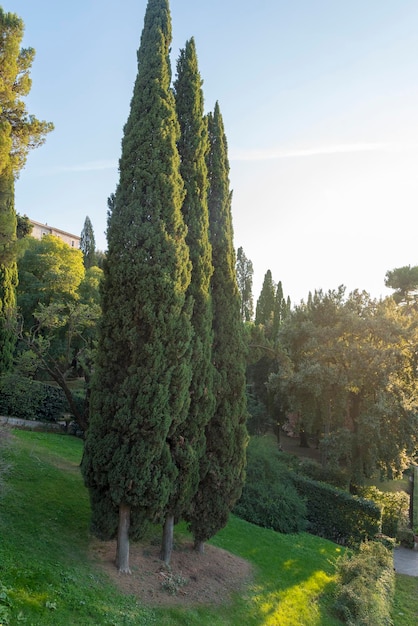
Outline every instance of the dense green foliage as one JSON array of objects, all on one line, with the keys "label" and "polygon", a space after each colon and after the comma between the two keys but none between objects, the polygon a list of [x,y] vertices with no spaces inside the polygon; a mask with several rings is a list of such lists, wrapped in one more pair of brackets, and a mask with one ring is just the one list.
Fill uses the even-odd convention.
[{"label": "dense green foliage", "polygon": [[377,542],[362,543],[358,552],[351,556],[347,554],[340,560],[338,568],[339,578],[339,583],[336,594],[335,607],[336,612],[348,626],[372,625],[389,626],[393,624],[391,617],[395,586],[395,577],[393,569],[393,557],[391,552],[381,544]]},{"label": "dense green foliage", "polygon": [[82,251],[83,257],[84,267],[88,269],[96,265],[95,242],[94,232],[92,224],[90,218],[86,216],[80,239],[80,250]]},{"label": "dense green foliage", "polygon": [[296,307],[281,326],[279,332],[280,352],[280,367],[277,373],[270,376],[269,389],[284,398],[304,429],[318,437],[323,458],[328,467],[346,467],[352,482],[358,484],[378,470],[389,478],[402,472],[408,465],[417,445],[417,397],[418,380],[415,367],[417,336],[417,312],[400,307],[391,299],[380,301],[373,300],[365,293],[354,292],[346,296],[344,287],[337,291],[317,292],[309,302]]},{"label": "dense green foliage", "polygon": [[20,49],[24,31],[23,21],[16,14],[6,13],[0,6],[0,184],[0,373],[10,369],[16,337],[15,330],[17,272],[15,243],[17,236],[17,220],[14,205],[14,181],[25,163],[29,149],[42,144],[46,134],[52,129],[52,125],[38,120],[34,115],[28,115],[23,99],[29,93],[31,86],[29,73],[35,53],[32,48]]},{"label": "dense green foliage", "polygon": [[237,282],[240,293],[241,303],[241,317],[244,322],[250,322],[253,318],[254,309],[252,287],[254,270],[252,261],[248,259],[242,247],[239,247],[237,251],[236,271],[237,277]]},{"label": "dense green foliage", "polygon": [[35,322],[36,318],[35,312],[39,305],[48,305],[59,302],[67,303],[76,301],[78,297],[77,291],[85,275],[82,252],[78,249],[72,248],[59,238],[51,235],[46,235],[40,240],[29,237],[25,242],[25,250],[18,263],[19,275],[19,283],[17,291],[19,309],[22,316],[25,330],[29,330]]},{"label": "dense green foliage", "polygon": [[198,545],[212,536],[227,523],[229,513],[240,496],[245,476],[245,451],[247,440],[246,419],[245,372],[245,344],[240,309],[240,298],[236,280],[231,209],[231,193],[229,187],[229,165],[225,132],[218,102],[213,113],[208,116],[208,125],[210,148],[207,159],[209,182],[208,204],[209,210],[209,228],[214,270],[212,279],[213,325],[213,340],[212,359],[215,367],[214,388],[216,403],[214,414],[206,429],[206,454],[201,463],[201,480],[188,517],[189,525]]},{"label": "dense green foliage", "polygon": [[69,410],[68,404],[62,389],[37,381],[25,378],[14,372],[9,372],[0,377],[0,414],[6,416],[15,417],[27,420],[36,420],[54,422],[62,418],[64,414]]},{"label": "dense green foliage", "polygon": [[293,485],[289,471],[285,463],[280,458],[280,453],[273,441],[267,438],[251,437],[247,452],[247,461],[246,480],[241,497],[234,509],[234,513],[243,519],[263,527],[268,528],[284,533],[296,533],[306,529],[307,524],[306,515],[306,506]]},{"label": "dense green foliage", "polygon": [[193,331],[191,347],[192,376],[189,389],[190,403],[187,419],[182,422],[172,436],[171,451],[178,470],[178,476],[167,509],[177,520],[181,519],[198,487],[200,462],[205,452],[205,428],[212,416],[214,408],[212,350],[212,305],[210,291],[210,283],[213,272],[212,261],[212,251],[209,239],[209,219],[207,199],[208,183],[206,156],[208,149],[207,123],[203,115],[203,96],[194,39],[190,39],[180,53],[177,65],[177,78],[174,84],[177,117],[180,125],[180,135],[178,146],[181,163],[180,171],[185,184],[186,195],[182,207],[182,211],[187,229],[186,242],[188,246],[192,268],[191,280],[187,294],[193,300],[193,310],[191,320]]},{"label": "dense green foliage", "polygon": [[381,532],[385,535],[394,538],[398,536],[398,530],[405,528],[409,526],[409,515],[410,497],[405,491],[392,492],[382,491],[374,486],[362,486],[357,489],[357,494],[364,498],[371,500],[381,507],[382,513],[382,527]]},{"label": "dense green foliage", "polygon": [[353,496],[347,492],[323,483],[312,480],[293,473],[293,482],[299,494],[305,500],[307,508],[308,531],[318,536],[324,537],[343,545],[355,545],[378,534],[380,530],[381,520],[381,511],[379,506],[369,500]]},{"label": "dense green foliage", "polygon": [[192,274],[182,210],[184,190],[177,147],[180,132],[176,117],[174,97],[170,87],[171,74],[169,56],[171,40],[171,20],[167,0],[149,0],[138,55],[138,71],[128,120],[125,126],[119,167],[120,177],[116,191],[109,201],[108,249],[102,286],[102,319],[95,375],[91,399],[91,414],[83,462],[83,474],[90,491],[93,517],[92,528],[99,537],[114,537],[118,527],[118,511],[130,516],[131,537],[140,534],[144,520],[160,519],[175,486],[178,470],[172,450],[177,444],[175,436],[180,424],[187,418],[189,405],[190,365],[191,307],[186,295]]}]

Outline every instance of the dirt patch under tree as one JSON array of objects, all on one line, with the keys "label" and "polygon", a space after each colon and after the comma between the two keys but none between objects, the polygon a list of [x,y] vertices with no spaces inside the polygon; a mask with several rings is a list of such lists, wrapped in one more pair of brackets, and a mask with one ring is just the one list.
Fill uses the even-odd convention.
[{"label": "dirt patch under tree", "polygon": [[99,566],[111,579],[121,592],[135,596],[144,604],[150,606],[185,606],[223,604],[228,602],[234,592],[245,593],[246,588],[252,579],[252,569],[250,564],[245,560],[217,547],[206,545],[204,554],[199,554],[193,551],[191,542],[178,543],[172,553],[171,567],[167,568],[159,558],[160,545],[135,543],[130,545],[130,561],[131,575],[120,574],[115,565],[116,543],[93,541],[92,552],[94,559]]}]

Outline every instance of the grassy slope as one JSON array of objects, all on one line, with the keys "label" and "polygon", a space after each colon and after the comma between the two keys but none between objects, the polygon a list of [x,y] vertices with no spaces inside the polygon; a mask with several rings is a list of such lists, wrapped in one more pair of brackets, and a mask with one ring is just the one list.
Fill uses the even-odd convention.
[{"label": "grassy slope", "polygon": [[[230,606],[213,608],[179,609],[151,609],[140,606],[134,597],[121,595],[88,559],[89,531],[89,507],[87,494],[82,484],[78,466],[82,451],[82,442],[69,437],[16,431],[16,442],[8,453],[13,465],[9,480],[9,489],[0,503],[0,625],[15,624],[68,626],[152,624],[165,625],[234,626],[241,623],[246,625],[315,626],[333,626],[341,623],[328,612],[332,599],[334,565],[340,550],[336,545],[305,534],[296,536],[282,535],[256,527],[233,517],[227,527],[215,537],[212,543],[246,558],[254,564],[256,577],[246,597],[236,597]],[[414,578],[412,590],[408,588],[397,597],[396,614],[400,613],[412,591],[418,589]],[[416,609],[412,606],[398,619],[410,619]],[[416,621],[395,621],[396,626],[402,626]],[[176,532],[185,533],[181,526]]]}]

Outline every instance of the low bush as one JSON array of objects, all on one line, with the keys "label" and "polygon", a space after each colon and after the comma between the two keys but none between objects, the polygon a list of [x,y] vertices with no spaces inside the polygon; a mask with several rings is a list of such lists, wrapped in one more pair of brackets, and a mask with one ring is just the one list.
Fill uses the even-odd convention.
[{"label": "low bush", "polygon": [[393,568],[393,557],[391,552],[380,543],[372,542],[361,543],[359,551],[350,557],[347,553],[340,559],[338,566],[339,583],[337,587],[334,607],[338,617],[350,626],[358,626],[375,624],[381,626],[388,626],[392,624],[391,617],[391,612],[395,589],[395,576]]},{"label": "low bush", "polygon": [[347,472],[339,468],[325,468],[319,463],[312,459],[306,458],[300,460],[298,464],[294,468],[295,471],[300,474],[319,482],[324,482],[344,490],[347,486],[348,482]]},{"label": "low bush", "polygon": [[234,513],[249,522],[284,533],[297,533],[306,529],[306,506],[298,494],[291,480],[288,468],[279,460],[277,448],[271,439],[262,437],[253,437],[248,447],[246,480],[241,497],[235,508]]},{"label": "low bush", "polygon": [[382,513],[382,533],[390,537],[396,537],[399,529],[408,525],[409,519],[409,495],[402,491],[398,492],[385,492],[381,491],[375,486],[362,486],[357,488],[357,494],[364,498],[371,500],[381,507]]},{"label": "low bush", "polygon": [[36,420],[54,422],[61,418],[64,413],[68,411],[68,405],[62,389],[29,378],[23,377],[15,373],[8,373],[0,377],[0,414],[12,417],[29,420]]},{"label": "low bush", "polygon": [[315,535],[329,539],[343,545],[349,545],[354,546],[365,540],[372,538],[380,532],[381,520],[381,509],[374,502],[352,495],[347,492],[324,483],[312,480],[294,473],[292,479],[299,494],[305,499],[307,508],[308,531]]}]

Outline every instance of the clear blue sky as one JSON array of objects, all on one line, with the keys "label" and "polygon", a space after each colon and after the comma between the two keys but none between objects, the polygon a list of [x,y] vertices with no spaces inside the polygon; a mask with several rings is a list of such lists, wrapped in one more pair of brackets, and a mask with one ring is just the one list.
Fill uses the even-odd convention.
[{"label": "clear blue sky", "polygon": [[[383,286],[386,271],[403,265],[418,265],[418,0],[211,0],[172,0],[170,4],[173,24],[172,67],[175,76],[177,55],[191,35],[195,38],[207,112],[219,101],[229,145],[235,248],[242,246],[254,265],[254,296],[257,300],[265,272],[270,269],[276,282],[282,280],[284,292],[295,303],[316,289],[334,289],[340,285],[367,290],[375,298],[390,292]],[[34,47],[37,53],[32,70],[33,87],[27,102],[29,112],[56,124],[45,145],[30,154],[16,187],[16,211],[79,235],[87,214],[93,222],[97,248],[106,249],[107,199],[117,185],[121,140],[137,71],[136,54],[142,30],[147,0],[75,0],[66,3],[53,0],[2,0],[3,9],[17,13],[26,25],[24,45]]]}]

